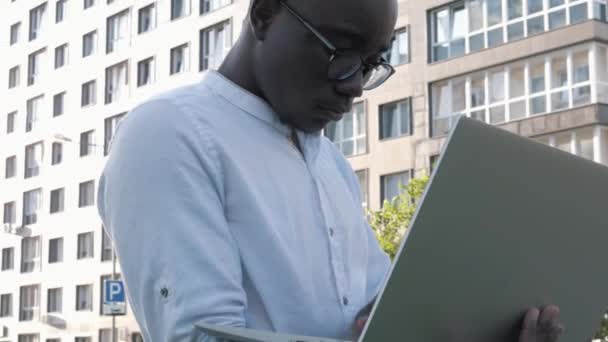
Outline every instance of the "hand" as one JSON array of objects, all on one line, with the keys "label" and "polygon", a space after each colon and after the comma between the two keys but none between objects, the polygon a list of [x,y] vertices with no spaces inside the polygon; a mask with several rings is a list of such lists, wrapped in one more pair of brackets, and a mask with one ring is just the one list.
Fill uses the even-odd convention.
[{"label": "hand", "polygon": [[357,314],[355,318],[355,322],[353,323],[352,330],[353,339],[357,341],[363,331],[363,330],[371,312],[371,310],[375,302],[376,298],[373,299],[373,300],[360,310]]},{"label": "hand", "polygon": [[564,326],[559,320],[559,315],[560,311],[558,307],[553,305],[551,305],[544,308],[541,313],[537,308],[530,308],[525,315],[519,339],[519,342],[556,342],[564,330]]}]

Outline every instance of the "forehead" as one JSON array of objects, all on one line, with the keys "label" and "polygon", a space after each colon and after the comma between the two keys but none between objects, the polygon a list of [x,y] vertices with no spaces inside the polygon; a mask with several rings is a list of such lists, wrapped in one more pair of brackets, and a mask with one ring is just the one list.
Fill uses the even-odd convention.
[{"label": "forehead", "polygon": [[380,49],[389,43],[392,36],[397,14],[397,4],[395,0],[287,0],[288,3],[314,26],[323,32],[354,34],[360,38],[366,49]]}]

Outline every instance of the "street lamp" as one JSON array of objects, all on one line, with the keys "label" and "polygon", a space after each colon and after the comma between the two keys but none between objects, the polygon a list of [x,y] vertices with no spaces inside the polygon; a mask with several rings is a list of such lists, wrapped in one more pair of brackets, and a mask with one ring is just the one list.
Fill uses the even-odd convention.
[{"label": "street lamp", "polygon": [[[116,256],[114,246],[112,246],[112,280],[117,280],[116,263]],[[76,142],[72,139],[62,134],[57,133],[52,136],[57,140],[67,142],[74,143],[78,145],[83,145],[79,142]],[[112,342],[117,342],[116,319],[116,315],[112,313]],[[89,146],[97,147],[101,145],[93,144],[85,144]],[[103,146],[106,151],[106,145],[104,142]],[[102,230],[102,234],[106,234],[103,232]],[[103,293],[103,290],[99,292]],[[105,283],[103,286],[105,287]]]}]

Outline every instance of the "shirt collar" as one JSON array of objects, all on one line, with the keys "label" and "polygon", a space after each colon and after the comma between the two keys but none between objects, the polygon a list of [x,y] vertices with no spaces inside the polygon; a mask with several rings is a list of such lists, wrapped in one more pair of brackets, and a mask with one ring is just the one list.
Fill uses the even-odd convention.
[{"label": "shirt collar", "polygon": [[202,82],[214,90],[216,94],[222,97],[245,112],[265,122],[275,128],[282,134],[289,137],[291,132],[291,127],[281,122],[278,115],[268,103],[264,100],[241,87],[218,72],[214,70],[208,70],[202,81]]},{"label": "shirt collar", "polygon": [[[270,105],[266,101],[241,87],[218,72],[214,70],[208,70],[201,81],[201,83],[211,88],[215,93],[245,112],[263,121],[273,127],[288,139],[291,135],[291,127],[283,123],[279,120],[279,116]],[[295,129],[306,160],[313,161],[317,156],[319,151],[321,140],[321,131],[310,133],[306,133],[300,130]]]}]

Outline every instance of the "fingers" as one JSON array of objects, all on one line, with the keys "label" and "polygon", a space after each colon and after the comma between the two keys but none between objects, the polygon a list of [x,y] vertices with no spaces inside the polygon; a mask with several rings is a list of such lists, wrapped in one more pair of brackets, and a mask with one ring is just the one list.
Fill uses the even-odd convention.
[{"label": "fingers", "polygon": [[537,308],[532,308],[527,311],[522,326],[522,330],[520,335],[519,342],[556,342],[565,329],[559,320],[559,316],[560,312],[558,307],[551,305],[544,308],[541,313]]},{"label": "fingers", "polygon": [[559,308],[553,305],[550,305],[543,309],[540,314],[539,319],[537,333],[539,341],[548,342],[553,342],[557,340],[564,330],[562,325],[559,320],[559,316],[560,312]]},{"label": "fingers", "polygon": [[524,319],[522,329],[519,340],[519,342],[536,342],[537,328],[538,321],[540,313],[537,308],[530,308],[526,313]]}]

